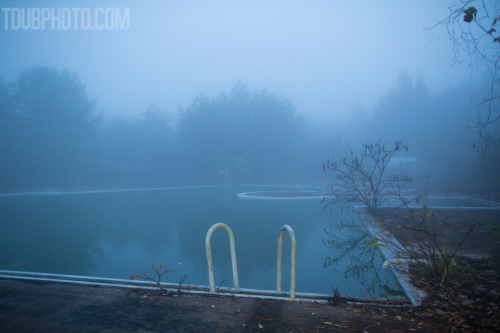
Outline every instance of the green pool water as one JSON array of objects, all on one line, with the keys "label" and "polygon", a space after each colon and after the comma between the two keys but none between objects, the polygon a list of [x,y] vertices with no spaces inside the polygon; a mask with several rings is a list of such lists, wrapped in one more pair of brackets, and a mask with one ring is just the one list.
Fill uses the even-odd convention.
[{"label": "green pool water", "polygon": [[[350,210],[338,208],[324,210],[320,197],[303,200],[250,200],[238,197],[238,193],[256,191],[282,191],[283,188],[256,186],[236,186],[232,187],[195,187],[142,190],[63,193],[59,192],[32,193],[0,196],[0,269],[93,276],[125,279],[160,263],[168,267],[167,281],[176,283],[185,275],[184,285],[208,285],[208,275],[205,251],[205,234],[214,223],[226,223],[232,230],[235,237],[240,288],[272,290],[276,288],[276,263],[278,234],[282,225],[287,224],[293,228],[297,239],[297,292],[332,294],[335,287],[342,294],[361,296],[396,297],[400,290],[390,271],[382,269],[382,259],[377,252],[366,251],[363,243],[351,229],[341,227],[345,222],[358,217]],[[230,288],[233,282],[228,237],[224,230],[215,230],[212,238],[215,284]],[[290,239],[285,233],[283,255],[283,290],[289,289],[290,263]],[[339,238],[359,241],[351,247],[338,248],[339,243],[333,240]],[[285,190],[318,190],[290,187]]]}]

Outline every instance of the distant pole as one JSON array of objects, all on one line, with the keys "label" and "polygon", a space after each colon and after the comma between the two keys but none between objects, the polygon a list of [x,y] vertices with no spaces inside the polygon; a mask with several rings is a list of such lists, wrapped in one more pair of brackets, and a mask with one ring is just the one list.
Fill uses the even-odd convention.
[{"label": "distant pole", "polygon": [[426,175],[424,177],[424,186],[423,203],[423,208],[426,212],[428,208],[428,179],[429,177],[430,176]]}]

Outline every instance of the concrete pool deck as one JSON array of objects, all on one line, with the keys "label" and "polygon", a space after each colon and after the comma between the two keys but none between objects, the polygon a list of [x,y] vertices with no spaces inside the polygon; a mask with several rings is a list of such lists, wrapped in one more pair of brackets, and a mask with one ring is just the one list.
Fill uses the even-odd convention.
[{"label": "concrete pool deck", "polygon": [[158,290],[85,285],[59,282],[0,278],[0,332],[26,332],[47,331],[84,332],[91,331],[120,332],[143,332],[150,331],[173,332],[342,332],[360,331],[377,332],[417,330],[417,323],[382,317],[372,312],[367,312],[351,306],[335,307],[327,303],[293,301],[270,299],[171,292],[164,295]]}]

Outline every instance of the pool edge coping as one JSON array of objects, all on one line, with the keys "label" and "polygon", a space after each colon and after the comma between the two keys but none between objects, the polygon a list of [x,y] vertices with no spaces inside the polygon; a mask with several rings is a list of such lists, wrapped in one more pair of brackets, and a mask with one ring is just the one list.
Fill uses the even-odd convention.
[{"label": "pool edge coping", "polygon": [[[410,274],[401,270],[397,270],[390,266],[386,269],[390,269],[396,279],[411,302],[415,306],[421,306],[423,299],[427,298],[427,293],[423,290],[416,287],[411,283]],[[405,249],[392,234],[385,229],[383,230],[380,224],[373,216],[366,212],[365,207],[354,207],[354,210],[362,222],[373,237],[376,237],[376,234],[383,234],[386,239],[389,239],[392,244],[395,244],[402,249]],[[377,246],[385,260],[393,259],[396,257],[390,249],[386,247]]]},{"label": "pool edge coping", "polygon": [[[0,270],[0,279],[56,283],[119,288],[159,290],[158,286],[154,282],[146,281],[132,281],[119,279],[72,275],[18,271]],[[290,294],[287,292],[279,292],[272,290],[249,289],[243,288],[236,289],[232,288],[224,287],[219,288],[215,293],[211,293],[209,286],[197,285],[192,285],[182,286],[179,290],[179,284],[171,283],[161,283],[162,289],[171,292],[182,294],[200,294],[204,295],[255,298],[283,300],[288,301],[330,303],[333,295],[297,292],[294,300],[290,299]],[[350,295],[341,295],[341,299],[343,303],[389,306],[408,306],[408,299],[402,298],[389,298],[361,297]]]}]

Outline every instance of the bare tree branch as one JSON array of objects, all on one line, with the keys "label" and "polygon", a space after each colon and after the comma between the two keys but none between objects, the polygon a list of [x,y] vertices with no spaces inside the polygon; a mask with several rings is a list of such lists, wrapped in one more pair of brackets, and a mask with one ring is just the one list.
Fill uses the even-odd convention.
[{"label": "bare tree branch", "polygon": [[500,97],[500,91],[499,87],[500,79],[498,75],[500,63],[500,35],[496,29],[500,29],[500,12],[498,1],[462,0],[455,0],[449,6],[450,15],[432,27],[444,26],[453,45],[455,61],[459,62],[464,55],[472,75],[479,74],[489,79],[489,87],[481,97],[481,101],[475,106],[476,115],[472,125],[478,132],[478,143],[477,148],[481,149],[484,144],[485,133],[489,127],[500,119],[500,108],[495,103]]},{"label": "bare tree branch", "polygon": [[326,174],[333,174],[336,181],[328,186],[331,191],[331,196],[325,197],[327,204],[339,204],[356,202],[366,205],[372,212],[376,212],[377,208],[383,199],[391,195],[391,191],[396,187],[400,188],[410,182],[411,178],[405,176],[391,175],[387,176],[386,172],[389,164],[394,155],[402,151],[407,151],[408,146],[400,140],[389,142],[363,143],[361,151],[356,155],[351,148],[348,156],[340,160],[327,161],[323,165],[323,169]]}]

